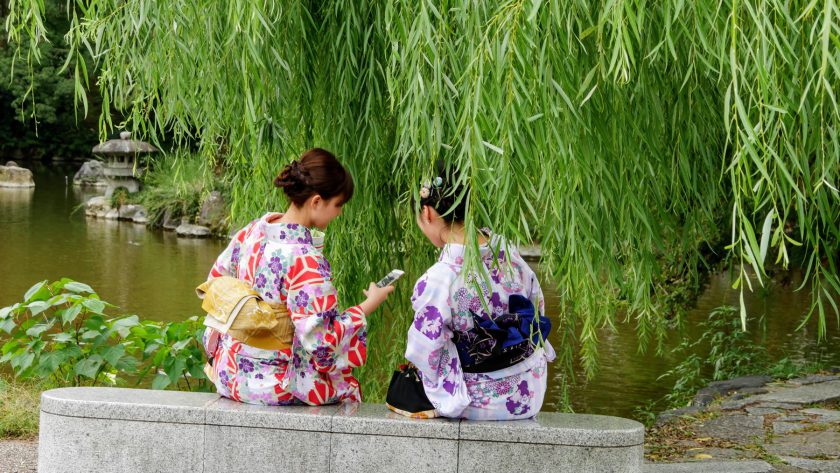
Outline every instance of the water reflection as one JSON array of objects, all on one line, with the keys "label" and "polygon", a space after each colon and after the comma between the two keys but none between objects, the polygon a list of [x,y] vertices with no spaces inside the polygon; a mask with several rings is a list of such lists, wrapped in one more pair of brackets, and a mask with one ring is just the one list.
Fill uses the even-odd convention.
[{"label": "water reflection", "polygon": [[[615,331],[604,329],[599,331],[599,369],[594,378],[587,380],[582,366],[576,366],[576,384],[570,391],[571,402],[576,411],[630,417],[636,407],[667,394],[674,380],[658,379],[662,374],[682,361],[681,354],[674,351],[683,339],[696,340],[703,332],[701,325],[712,310],[723,305],[738,306],[739,292],[732,289],[728,273],[714,274],[694,307],[687,313],[681,328],[670,332],[664,344],[664,352],[658,357],[652,349],[639,354],[635,326],[631,323],[617,323]],[[783,285],[778,284],[763,293],[746,293],[745,300],[748,310],[756,319],[749,328],[755,341],[766,347],[773,358],[787,357],[799,360],[822,360],[828,363],[840,365],[840,331],[834,323],[829,327],[827,340],[817,343],[815,319],[810,321],[800,330],[796,330],[809,308],[810,298],[806,288],[801,291],[794,291],[801,283],[801,275],[793,274],[793,280]],[[561,372],[560,366],[554,366],[552,372],[555,378],[550,385],[546,401],[546,409],[556,409],[561,399],[560,381],[557,377]],[[558,325],[558,297],[545,283],[547,303],[547,312]],[[616,319],[624,319],[623,314],[618,314]]]},{"label": "water reflection", "polygon": [[0,187],[0,225],[22,224],[28,221],[31,204],[35,190],[34,188],[10,188]]},{"label": "water reflection", "polygon": [[120,313],[138,313],[151,320],[180,320],[200,312],[199,300],[193,297],[195,286],[206,277],[211,265],[226,243],[222,241],[180,239],[171,234],[147,230],[144,225],[85,217],[79,206],[88,198],[99,193],[95,190],[78,190],[66,185],[65,173],[72,176],[72,172],[55,174],[35,173],[36,188],[25,193],[0,193],[0,307],[19,301],[30,286],[40,280],[68,277],[91,284],[103,299],[120,307]]}]

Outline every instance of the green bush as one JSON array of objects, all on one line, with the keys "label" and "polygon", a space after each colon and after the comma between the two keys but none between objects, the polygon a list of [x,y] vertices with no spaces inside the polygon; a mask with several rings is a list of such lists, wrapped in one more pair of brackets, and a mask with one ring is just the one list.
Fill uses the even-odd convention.
[{"label": "green bush", "polygon": [[168,210],[173,218],[187,217],[192,219],[199,214],[203,199],[214,190],[224,191],[224,184],[221,178],[217,177],[212,170],[207,168],[206,161],[195,155],[184,153],[173,154],[157,157],[152,164],[144,180],[145,188],[136,199],[146,208],[150,223],[154,226],[161,226],[165,215]]},{"label": "green bush", "polygon": [[799,361],[787,357],[775,360],[769,355],[765,346],[754,341],[751,334],[742,330],[741,320],[737,317],[738,309],[730,306],[722,306],[713,310],[702,325],[703,333],[696,341],[685,340],[674,350],[684,358],[681,362],[658,378],[660,380],[666,378],[674,379],[674,385],[670,394],[666,395],[665,400],[670,407],[685,405],[697,390],[711,381],[723,380],[745,375],[757,374],[770,376],[777,379],[787,379],[807,373],[817,372],[825,368],[819,361]]},{"label": "green bush", "polygon": [[201,344],[202,324],[194,317],[182,322],[164,323],[140,320],[136,315],[108,318],[105,310],[115,307],[103,301],[88,285],[65,278],[55,282],[41,281],[28,290],[22,302],[0,309],[0,330],[8,335],[0,338],[4,343],[1,350],[0,364],[7,363],[17,379],[39,379],[61,386],[141,384],[149,375],[153,375],[152,388],[162,389],[171,385],[179,389],[205,390],[208,384],[202,369],[204,358]]}]

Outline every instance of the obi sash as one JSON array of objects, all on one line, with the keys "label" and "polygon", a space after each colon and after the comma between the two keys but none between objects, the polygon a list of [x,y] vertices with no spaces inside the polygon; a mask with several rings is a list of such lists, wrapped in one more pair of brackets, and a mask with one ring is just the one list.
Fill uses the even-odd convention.
[{"label": "obi sash", "polygon": [[516,294],[509,297],[508,312],[495,318],[483,317],[473,313],[473,328],[465,332],[455,331],[453,339],[456,346],[463,371],[469,373],[486,373],[510,367],[528,358],[539,344],[547,338],[551,328],[551,321],[546,317],[537,315],[532,302],[527,298]]},{"label": "obi sash", "polygon": [[223,334],[228,334],[237,340],[255,348],[278,351],[291,347],[294,333],[294,327],[288,311],[284,305],[272,305],[262,299],[249,283],[230,276],[222,276],[205,282],[196,288],[196,293],[202,300],[202,307],[207,313],[203,324]]}]

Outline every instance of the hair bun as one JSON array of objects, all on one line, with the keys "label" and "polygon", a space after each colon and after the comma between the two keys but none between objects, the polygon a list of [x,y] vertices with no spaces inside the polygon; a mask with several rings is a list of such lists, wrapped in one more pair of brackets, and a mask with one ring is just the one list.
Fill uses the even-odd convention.
[{"label": "hair bun", "polygon": [[274,180],[274,184],[276,187],[287,188],[306,187],[308,184],[308,173],[298,160],[294,160],[288,164]]}]

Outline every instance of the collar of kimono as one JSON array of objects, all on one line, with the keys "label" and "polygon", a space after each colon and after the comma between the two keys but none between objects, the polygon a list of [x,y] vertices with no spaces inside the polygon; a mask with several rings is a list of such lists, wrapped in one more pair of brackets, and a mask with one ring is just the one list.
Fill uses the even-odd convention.
[{"label": "collar of kimono", "polygon": [[[283,213],[268,213],[260,219],[261,229],[266,238],[274,242],[313,245],[313,235],[307,227],[299,224],[278,222],[277,219],[282,217]],[[324,238],[321,236],[321,244]]]},{"label": "collar of kimono", "polygon": [[[505,259],[505,250],[507,246],[506,242],[500,237],[491,233],[490,230],[482,229],[486,235],[490,236],[490,240],[488,244],[479,245],[479,250],[482,258],[492,257],[496,255],[503,260]],[[462,244],[449,243],[444,246],[439,257],[439,261],[452,265],[459,266],[463,264],[466,251],[466,246]]]}]

